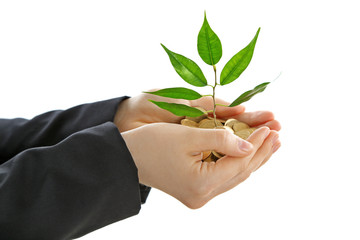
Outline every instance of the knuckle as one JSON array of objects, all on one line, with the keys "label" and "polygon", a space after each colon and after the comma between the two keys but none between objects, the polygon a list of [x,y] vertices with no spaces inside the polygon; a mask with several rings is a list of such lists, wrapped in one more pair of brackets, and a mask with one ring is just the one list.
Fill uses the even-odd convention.
[{"label": "knuckle", "polygon": [[218,144],[225,143],[227,142],[229,138],[229,134],[228,131],[224,130],[217,130],[215,131],[216,135],[216,140]]},{"label": "knuckle", "polygon": [[216,142],[217,146],[224,147],[232,146],[231,142],[232,138],[231,133],[226,130],[217,130],[216,137]]}]

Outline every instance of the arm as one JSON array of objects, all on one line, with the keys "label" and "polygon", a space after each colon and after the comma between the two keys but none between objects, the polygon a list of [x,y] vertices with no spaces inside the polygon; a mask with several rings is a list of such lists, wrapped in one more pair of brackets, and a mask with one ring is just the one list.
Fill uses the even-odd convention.
[{"label": "arm", "polygon": [[74,133],[109,121],[113,121],[118,104],[128,97],[123,97],[94,103],[80,105],[61,112],[61,110],[48,112],[38,116],[30,120],[20,118],[14,119],[0,119],[0,164],[13,157],[17,154],[29,148],[54,145],[61,141],[70,135]]},{"label": "arm", "polygon": [[76,238],[106,225],[139,213],[141,203],[137,169],[123,139],[116,126],[111,123],[105,123],[98,126],[75,133],[57,144],[52,146],[34,148],[26,150],[15,156],[0,166],[0,239],[63,239]]}]

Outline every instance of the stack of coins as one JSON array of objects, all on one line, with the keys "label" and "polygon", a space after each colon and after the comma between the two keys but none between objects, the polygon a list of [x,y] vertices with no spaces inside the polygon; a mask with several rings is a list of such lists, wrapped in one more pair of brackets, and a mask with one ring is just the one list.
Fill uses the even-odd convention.
[{"label": "stack of coins", "polygon": [[[190,117],[187,117],[181,120],[181,124],[185,126],[198,128],[219,129],[224,129],[238,136],[243,139],[247,139],[256,129],[249,126],[245,123],[239,121],[235,119],[229,119],[225,120],[221,119],[216,119],[216,123],[213,118],[205,114],[202,116],[194,118]],[[224,155],[218,152],[214,151],[206,151],[202,153],[202,160],[206,162],[216,161],[220,158],[224,156]]]}]

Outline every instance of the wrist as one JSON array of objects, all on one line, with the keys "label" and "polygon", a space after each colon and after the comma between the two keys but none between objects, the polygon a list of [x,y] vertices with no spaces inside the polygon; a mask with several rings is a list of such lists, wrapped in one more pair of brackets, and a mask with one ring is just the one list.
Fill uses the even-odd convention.
[{"label": "wrist", "polygon": [[129,104],[129,100],[131,99],[125,99],[119,103],[113,120],[114,123],[117,127],[119,131],[119,132],[123,132],[127,130],[126,127],[126,116],[129,111],[128,112]]}]

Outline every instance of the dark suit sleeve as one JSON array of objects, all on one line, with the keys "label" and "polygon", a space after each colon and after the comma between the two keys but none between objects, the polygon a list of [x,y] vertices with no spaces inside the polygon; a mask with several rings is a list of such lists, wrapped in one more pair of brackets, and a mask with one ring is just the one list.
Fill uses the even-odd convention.
[{"label": "dark suit sleeve", "polygon": [[[12,125],[10,120],[6,120],[8,129],[0,129],[1,134],[6,140],[0,139],[2,156],[0,168],[0,239],[69,239],[76,238],[109,224],[137,214],[146,198],[150,188],[139,184],[136,167],[123,139],[116,126],[111,122],[101,123],[102,119],[94,120],[87,120],[87,125],[95,125],[87,128],[79,123],[71,127],[71,122],[81,122],[79,118],[90,115],[81,106],[71,110],[74,114],[69,114],[64,111],[59,111],[48,113],[51,121],[18,120]],[[30,122],[43,132],[35,137],[30,134],[26,136],[33,138],[33,142],[21,137],[18,141],[12,139],[19,133],[26,130],[24,124],[29,126]],[[63,125],[59,123],[58,127],[51,127],[53,123],[60,121],[58,117],[62,119]],[[6,145],[10,143],[15,144],[10,146],[8,151]],[[54,142],[48,145],[46,140]],[[10,158],[3,158],[10,155],[15,155]],[[101,104],[109,106],[109,102]],[[85,108],[93,108],[87,104]],[[40,119],[47,118],[40,115]],[[75,115],[81,113],[79,117]],[[13,127],[14,132],[10,131]]]},{"label": "dark suit sleeve", "polygon": [[54,145],[72,134],[82,130],[88,128],[113,120],[118,104],[129,97],[121,97],[93,103],[84,104],[65,110],[51,111],[37,116],[30,120],[21,118],[13,119],[0,119],[0,160],[4,161],[11,158],[24,150],[35,147]]}]

